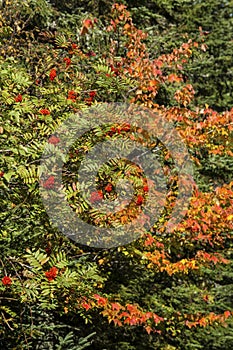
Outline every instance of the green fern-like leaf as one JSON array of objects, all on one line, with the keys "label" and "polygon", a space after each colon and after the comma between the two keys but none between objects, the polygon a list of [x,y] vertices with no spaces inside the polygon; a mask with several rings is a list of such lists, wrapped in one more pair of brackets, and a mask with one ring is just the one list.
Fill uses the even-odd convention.
[{"label": "green fern-like leaf", "polygon": [[66,37],[62,34],[58,36],[57,36],[55,40],[56,45],[63,48],[67,48],[69,46],[69,42],[68,44]]},{"label": "green fern-like leaf", "polygon": [[26,259],[29,263],[32,268],[36,271],[41,271],[43,267],[43,266],[50,258],[46,255],[48,254],[43,253],[39,250],[35,251],[31,251],[28,249],[27,248],[27,253],[25,256]]},{"label": "green fern-like leaf", "polygon": [[32,184],[38,181],[37,170],[36,166],[33,164],[26,168],[26,167],[22,165],[18,167],[17,172],[19,175],[23,180],[25,184]]},{"label": "green fern-like leaf", "polygon": [[61,269],[69,265],[68,264],[67,258],[65,252],[61,251],[59,251],[59,252],[55,254],[57,255],[51,256],[50,260],[50,264],[51,266],[55,266]]}]

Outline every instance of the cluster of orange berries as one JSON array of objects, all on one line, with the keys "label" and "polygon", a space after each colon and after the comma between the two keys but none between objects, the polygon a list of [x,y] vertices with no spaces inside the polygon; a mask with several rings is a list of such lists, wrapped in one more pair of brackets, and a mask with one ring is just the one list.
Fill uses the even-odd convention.
[{"label": "cluster of orange berries", "polygon": [[43,182],[42,186],[46,189],[50,189],[54,188],[55,182],[55,177],[51,175],[52,176],[47,177],[49,178]]},{"label": "cluster of orange berries", "polygon": [[55,267],[51,267],[50,270],[45,272],[45,274],[46,278],[50,281],[52,281],[56,278],[58,273],[58,269],[54,266]]},{"label": "cluster of orange berries", "polygon": [[13,284],[12,283],[12,279],[8,276],[4,276],[1,281],[2,281],[2,284],[6,286],[9,285]]},{"label": "cluster of orange berries", "polygon": [[87,104],[87,105],[91,105],[95,96],[96,96],[96,91],[90,91],[89,93],[89,97],[87,98],[85,98],[85,100]]}]

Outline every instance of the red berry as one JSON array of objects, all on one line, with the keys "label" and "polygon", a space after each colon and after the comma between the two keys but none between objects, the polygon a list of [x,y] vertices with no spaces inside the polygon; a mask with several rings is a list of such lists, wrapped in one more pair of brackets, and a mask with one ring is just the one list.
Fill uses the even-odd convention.
[{"label": "red berry", "polygon": [[51,144],[54,144],[55,145],[60,142],[60,139],[57,137],[53,135],[49,138],[48,142]]},{"label": "red berry", "polygon": [[45,275],[49,281],[51,281],[55,279],[58,273],[58,269],[55,267],[51,267],[49,271],[45,272]]},{"label": "red berry", "polygon": [[113,187],[111,183],[107,183],[109,184],[105,187],[105,191],[109,193],[110,192],[111,192]]},{"label": "red berry", "polygon": [[12,283],[12,281],[10,277],[6,276],[5,275],[2,279],[3,286],[4,285],[11,285]]},{"label": "red berry", "polygon": [[50,176],[43,184],[42,186],[47,189],[52,189],[54,186],[55,182],[55,178],[54,176]]},{"label": "red berry", "polygon": [[89,95],[92,99],[93,98],[96,96],[96,91],[90,91]]},{"label": "red berry", "polygon": [[102,191],[96,191],[91,193],[90,202],[93,203],[100,201],[103,197],[103,195]]},{"label": "red berry", "polygon": [[41,109],[39,112],[43,115],[49,115],[50,113],[51,112],[47,109]]},{"label": "red berry", "polygon": [[52,68],[54,69],[51,69],[49,76],[49,77],[52,82],[55,78],[57,74],[56,69]]},{"label": "red berry", "polygon": [[130,124],[128,123],[126,124],[124,124],[122,128],[122,130],[127,132],[130,131]]},{"label": "red berry", "polygon": [[66,63],[66,67],[69,67],[71,63],[71,59],[69,57],[65,57],[63,61]]},{"label": "red berry", "polygon": [[141,205],[144,201],[144,199],[142,195],[138,195],[136,202],[137,205]]},{"label": "red berry", "polygon": [[19,94],[15,97],[15,102],[22,102],[22,96],[23,95]]}]

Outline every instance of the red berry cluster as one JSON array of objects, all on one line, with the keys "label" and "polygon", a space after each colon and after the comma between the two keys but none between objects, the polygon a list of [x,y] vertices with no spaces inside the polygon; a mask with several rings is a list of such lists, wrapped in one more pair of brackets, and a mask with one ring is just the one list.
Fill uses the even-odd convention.
[{"label": "red berry cluster", "polygon": [[116,133],[120,134],[123,132],[121,131],[128,132],[129,132],[131,128],[130,124],[128,123],[118,126],[115,126],[111,127],[110,131],[108,131],[106,135],[112,136],[113,135]]},{"label": "red berry cluster", "polygon": [[51,69],[49,76],[51,82],[52,81],[55,79],[55,78],[57,74],[57,72],[55,68]]},{"label": "red berry cluster", "polygon": [[50,115],[50,111],[47,109],[41,109],[39,112],[43,115]]},{"label": "red berry cluster", "polygon": [[15,102],[22,102],[22,96],[23,95],[19,94],[15,97]]},{"label": "red berry cluster", "polygon": [[[145,198],[142,194],[138,194],[136,201],[136,205],[142,205],[144,203],[145,199]],[[143,190],[144,194],[148,192],[149,190],[149,188],[147,184],[146,183],[143,187]]]},{"label": "red berry cluster", "polygon": [[111,183],[108,183],[105,188],[105,191],[109,193],[112,191],[113,187]]},{"label": "red berry cluster", "polygon": [[[119,69],[115,67],[111,64],[110,66],[111,70],[111,72],[115,73],[112,75],[114,76],[118,76],[120,74]],[[118,68],[120,65],[120,63],[118,62],[116,64]]]},{"label": "red berry cluster", "polygon": [[89,97],[87,98],[85,98],[85,100],[87,103],[87,105],[91,105],[95,96],[96,96],[96,91],[90,91],[89,93]]},{"label": "red berry cluster", "polygon": [[6,276],[5,275],[2,279],[2,284],[6,286],[9,285],[13,284],[12,283],[12,281],[10,277]]},{"label": "red berry cluster", "polygon": [[69,92],[68,90],[68,95],[67,99],[70,100],[72,100],[72,102],[76,102],[77,94],[74,90],[70,90]]},{"label": "red berry cluster", "polygon": [[54,176],[50,176],[47,180],[43,182],[42,186],[47,189],[51,189],[54,188],[55,182],[55,178]]},{"label": "red berry cluster", "polygon": [[69,57],[65,57],[63,61],[66,63],[66,68],[70,66],[71,64],[71,59]]},{"label": "red berry cluster", "polygon": [[55,145],[59,143],[60,142],[60,138],[59,138],[54,135],[53,135],[49,138],[48,142],[51,144]]},{"label": "red berry cluster", "polygon": [[92,192],[90,198],[90,202],[93,203],[100,201],[102,198],[103,200],[103,195],[102,191],[99,190],[99,191]]},{"label": "red berry cluster", "polygon": [[141,205],[144,201],[144,197],[142,195],[138,195],[136,200],[136,204],[139,205]]},{"label": "red berry cluster", "polygon": [[45,275],[49,281],[51,281],[55,279],[58,273],[58,269],[55,267],[51,267],[49,271],[45,272]]}]

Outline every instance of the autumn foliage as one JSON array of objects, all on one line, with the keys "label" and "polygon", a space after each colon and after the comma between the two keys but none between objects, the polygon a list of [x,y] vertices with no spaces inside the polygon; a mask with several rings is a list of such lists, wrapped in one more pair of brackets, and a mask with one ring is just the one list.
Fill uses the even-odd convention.
[{"label": "autumn foliage", "polygon": [[[203,328],[209,332],[216,327],[225,327],[232,324],[232,300],[221,294],[224,281],[232,266],[233,198],[233,182],[228,175],[231,168],[233,152],[232,146],[233,108],[221,113],[216,112],[207,105],[198,107],[194,102],[195,92],[191,83],[184,78],[182,69],[198,52],[205,53],[206,47],[203,38],[196,41],[189,39],[169,54],[151,57],[146,44],[147,34],[136,27],[125,5],[113,4],[111,18],[105,28],[106,38],[94,45],[101,28],[101,21],[93,17],[81,19],[79,31],[80,42],[73,36],[57,35],[49,48],[43,48],[44,60],[39,61],[37,68],[28,73],[26,69],[22,70],[20,88],[9,83],[4,89],[2,106],[5,111],[0,132],[4,139],[3,151],[4,157],[1,167],[0,181],[4,194],[3,208],[4,214],[2,239],[8,250],[1,259],[1,297],[6,303],[1,312],[4,316],[0,322],[4,329],[1,333],[8,339],[13,331],[19,329],[18,304],[25,308],[20,317],[26,312],[28,325],[26,339],[31,339],[35,336],[32,309],[43,318],[45,312],[55,318],[70,317],[70,327],[76,327],[77,318],[85,335],[86,322],[109,347],[110,341],[104,331],[122,333],[141,339],[137,332],[142,330],[145,344],[163,349],[182,349],[186,340],[180,334],[186,334],[189,342]],[[141,105],[162,116],[166,120],[172,122],[188,149],[193,163],[195,183],[186,214],[183,219],[168,232],[166,226],[177,197],[177,176],[171,169],[172,160],[170,152],[162,144],[152,145],[162,149],[163,159],[160,166],[172,185],[167,195],[166,208],[157,222],[137,240],[125,246],[102,250],[80,246],[51,226],[39,197],[39,185],[51,193],[56,190],[56,178],[54,173],[39,182],[38,170],[40,158],[45,141],[54,151],[62,141],[56,134],[56,129],[66,118],[80,110],[106,102],[115,101]],[[126,137],[137,140],[136,131],[142,139],[143,132],[127,123],[120,125],[114,122],[103,130],[86,135],[69,150],[69,158],[64,168],[63,178],[70,207],[86,216],[89,209],[81,201],[75,174],[78,165],[96,140]],[[150,195],[149,189],[154,184],[147,181],[133,168],[140,185],[134,196],[134,208],[130,214],[114,218],[124,224],[137,213]],[[104,198],[115,198],[114,174],[104,173],[97,190],[88,194],[90,203],[97,204]],[[104,220],[91,209],[89,223],[99,224]],[[20,56],[21,45],[16,45],[20,39],[11,36],[16,42],[12,57]],[[13,63],[8,68],[13,80],[16,73]],[[35,57],[29,57],[27,64],[35,66]],[[147,223],[148,218],[144,215],[142,225]],[[100,349],[102,344],[99,340],[95,348]],[[162,94],[169,96],[166,104]],[[226,294],[230,289],[230,281],[226,287]],[[223,167],[217,170],[218,161]],[[100,45],[107,45],[104,52]],[[218,286],[218,276],[222,281]]]}]

